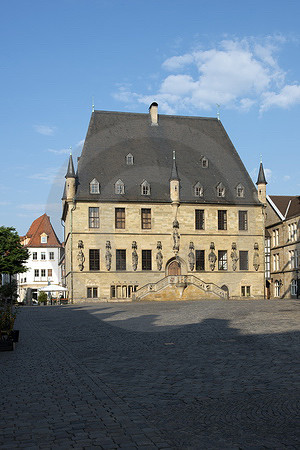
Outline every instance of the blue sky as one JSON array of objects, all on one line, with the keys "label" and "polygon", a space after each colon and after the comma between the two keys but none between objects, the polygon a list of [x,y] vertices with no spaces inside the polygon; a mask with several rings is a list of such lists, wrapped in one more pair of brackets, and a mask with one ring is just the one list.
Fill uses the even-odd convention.
[{"label": "blue sky", "polygon": [[25,234],[33,220],[45,212],[49,215],[58,235],[62,237],[60,223],[62,190],[70,146],[75,157],[79,155],[89,122],[94,98],[95,109],[138,112],[147,112],[151,101],[159,102],[159,113],[216,117],[219,103],[221,120],[246,167],[255,182],[261,154],[268,179],[268,194],[299,195],[300,101],[300,2],[296,0],[224,1],[190,0],[11,0],[1,5],[0,30],[1,53],[0,70],[1,91],[0,112],[1,141],[0,192],[0,225],[14,226],[21,235]]}]

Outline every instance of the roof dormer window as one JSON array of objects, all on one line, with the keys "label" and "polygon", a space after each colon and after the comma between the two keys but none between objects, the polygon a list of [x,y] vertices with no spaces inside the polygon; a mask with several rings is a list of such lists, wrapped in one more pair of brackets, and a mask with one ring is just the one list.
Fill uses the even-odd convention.
[{"label": "roof dormer window", "polygon": [[90,193],[93,194],[99,194],[100,192],[100,186],[98,181],[94,178],[90,183]]},{"label": "roof dormer window", "polygon": [[129,165],[133,165],[134,163],[134,159],[132,154],[130,152],[126,157],[126,164]]},{"label": "roof dormer window", "polygon": [[122,180],[120,178],[115,184],[115,193],[118,194],[125,194],[125,186]]},{"label": "roof dormer window", "polygon": [[244,197],[244,186],[242,184],[238,184],[238,186],[236,188],[236,193],[237,197],[242,198]]},{"label": "roof dormer window", "polygon": [[41,237],[41,242],[42,244],[46,244],[47,243],[48,235],[47,237],[46,233],[42,233],[44,234],[41,234],[40,239]]},{"label": "roof dormer window", "polygon": [[194,196],[197,197],[202,197],[203,195],[203,186],[199,183],[201,182],[197,182],[194,187]]},{"label": "roof dormer window", "polygon": [[202,168],[208,168],[209,164],[209,163],[208,159],[204,156],[201,157],[201,162]]},{"label": "roof dormer window", "polygon": [[141,185],[141,195],[150,195],[150,190],[151,192],[150,185],[146,180],[145,180],[144,180]]},{"label": "roof dormer window", "polygon": [[220,182],[217,186],[216,189],[217,193],[217,197],[225,197],[225,189],[224,185]]}]

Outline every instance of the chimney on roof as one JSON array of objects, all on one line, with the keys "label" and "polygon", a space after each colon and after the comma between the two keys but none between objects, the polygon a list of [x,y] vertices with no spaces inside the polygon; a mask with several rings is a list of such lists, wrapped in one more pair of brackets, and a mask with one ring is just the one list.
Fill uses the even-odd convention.
[{"label": "chimney on roof", "polygon": [[150,105],[149,110],[151,121],[151,126],[157,126],[158,124],[158,104],[155,102],[154,102]]}]

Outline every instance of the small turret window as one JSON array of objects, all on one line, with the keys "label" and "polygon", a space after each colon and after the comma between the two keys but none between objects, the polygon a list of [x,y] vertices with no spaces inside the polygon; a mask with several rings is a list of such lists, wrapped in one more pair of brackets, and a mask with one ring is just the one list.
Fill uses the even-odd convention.
[{"label": "small turret window", "polygon": [[220,197],[225,197],[225,188],[223,184],[221,183],[219,183],[216,188],[217,192],[217,196]]},{"label": "small turret window", "polygon": [[94,178],[90,183],[90,193],[92,194],[96,194],[100,193],[100,186],[98,181]]},{"label": "small turret window", "polygon": [[201,162],[202,168],[208,168],[209,164],[209,163],[208,159],[204,156],[201,157]]},{"label": "small turret window", "polygon": [[194,196],[198,197],[202,197],[203,195],[203,186],[199,183],[201,182],[197,182],[194,187]]},{"label": "small turret window", "polygon": [[145,180],[144,180],[141,185],[141,195],[150,195],[150,184]]},{"label": "small turret window", "polygon": [[118,194],[124,194],[125,192],[125,186],[122,180],[120,178],[115,184],[115,193]]},{"label": "small turret window", "polygon": [[130,152],[126,157],[126,164],[129,165],[133,165],[134,163],[134,158],[132,154]]},{"label": "small turret window", "polygon": [[236,193],[237,197],[242,198],[244,197],[244,186],[241,184],[239,184],[236,188]]}]

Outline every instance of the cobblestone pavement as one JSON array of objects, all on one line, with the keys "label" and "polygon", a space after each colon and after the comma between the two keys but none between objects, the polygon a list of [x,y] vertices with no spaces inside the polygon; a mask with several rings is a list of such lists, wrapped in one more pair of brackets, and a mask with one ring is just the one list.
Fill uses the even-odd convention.
[{"label": "cobblestone pavement", "polygon": [[49,449],[157,449],[299,449],[299,416],[296,411],[299,400],[299,343],[300,301],[218,301],[143,303],[104,303],[41,307],[22,307],[17,320],[17,326],[20,330],[20,341],[13,352],[0,352],[0,448]]}]

